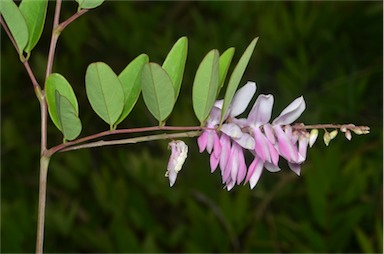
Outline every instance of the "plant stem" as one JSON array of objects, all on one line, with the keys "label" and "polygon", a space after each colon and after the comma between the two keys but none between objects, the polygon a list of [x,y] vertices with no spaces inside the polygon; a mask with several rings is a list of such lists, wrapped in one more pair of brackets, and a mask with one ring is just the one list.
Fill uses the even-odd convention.
[{"label": "plant stem", "polygon": [[57,32],[59,31],[57,29],[59,25],[59,21],[61,6],[62,0],[57,0],[56,3],[55,13],[54,18],[52,33],[49,51],[47,64],[46,73],[46,80],[52,71],[54,56],[56,48],[57,41],[61,31]]},{"label": "plant stem", "polygon": [[138,133],[152,131],[166,130],[169,131],[198,131],[206,128],[198,126],[152,126],[150,127],[144,127],[127,129],[111,130],[105,131],[88,136],[75,140],[64,143],[51,148],[47,151],[47,155],[51,156],[55,153],[62,150],[75,145],[88,141],[98,138],[99,138],[111,135],[121,134],[134,133]]},{"label": "plant stem", "polygon": [[201,134],[201,131],[189,131],[191,132],[186,132],[170,134],[165,133],[145,136],[136,137],[132,138],[106,141],[102,140],[85,144],[74,146],[68,147],[61,150],[62,151],[68,151],[81,149],[86,148],[90,148],[111,145],[126,144],[130,144],[150,141],[168,139],[172,139],[186,137],[193,137],[197,136]]},{"label": "plant stem", "polygon": [[39,193],[38,214],[37,230],[36,247],[36,253],[43,253],[44,233],[45,210],[46,204],[46,193],[47,179],[47,175],[50,158],[50,157],[45,156],[41,156],[40,163],[40,170],[39,189]]},{"label": "plant stem", "polygon": [[[50,157],[46,155],[47,147],[47,104],[45,94],[45,81],[44,84],[44,91],[39,91],[40,97],[38,96],[40,104],[41,112],[41,150],[40,169],[39,188],[38,211],[37,233],[36,240],[36,253],[43,253],[44,238],[45,216],[46,200],[46,196],[47,176]],[[62,0],[57,0],[56,4],[52,34],[47,64],[46,75],[46,80],[52,71],[54,56],[55,51],[57,42],[59,35],[56,31],[57,26],[58,28]]]}]

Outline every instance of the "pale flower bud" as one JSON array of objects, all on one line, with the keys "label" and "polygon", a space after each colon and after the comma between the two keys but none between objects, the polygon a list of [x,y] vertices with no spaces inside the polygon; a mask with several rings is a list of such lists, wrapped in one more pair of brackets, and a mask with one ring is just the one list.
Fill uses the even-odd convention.
[{"label": "pale flower bud", "polygon": [[337,130],[332,130],[334,131],[330,132],[330,136],[331,140],[335,138],[337,136],[338,132]]},{"label": "pale flower bud", "polygon": [[346,130],[345,135],[345,137],[349,140],[353,139],[352,138],[351,132],[348,130]]},{"label": "pale flower bud", "polygon": [[318,136],[318,129],[312,129],[309,136],[309,146],[312,147],[316,140]]},{"label": "pale flower bud", "polygon": [[357,128],[353,128],[352,130],[355,134],[359,135],[363,134],[363,132],[360,128],[356,127]]},{"label": "pale flower bud", "polygon": [[331,138],[330,133],[326,131],[324,134],[323,139],[326,146],[328,146],[331,140]]}]

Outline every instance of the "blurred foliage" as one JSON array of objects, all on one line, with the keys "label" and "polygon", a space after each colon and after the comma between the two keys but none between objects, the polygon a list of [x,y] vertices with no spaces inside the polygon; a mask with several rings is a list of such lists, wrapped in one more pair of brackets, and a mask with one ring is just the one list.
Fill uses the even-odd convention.
[{"label": "blurred foliage", "polygon": [[[59,40],[53,71],[63,74],[72,85],[79,100],[80,115],[84,128],[82,136],[109,129],[94,113],[85,97],[84,78],[86,68],[92,61],[105,61],[118,73],[134,58],[141,53],[147,53],[152,61],[161,63],[175,41],[185,34],[189,39],[189,52],[184,80],[175,109],[167,123],[171,125],[197,125],[191,102],[191,87],[198,64],[210,49],[217,48],[222,52],[230,46],[236,47],[234,62],[238,60],[250,40],[256,36],[260,38],[243,81],[254,80],[258,85],[258,93],[272,93],[275,97],[274,117],[295,97],[303,95],[307,103],[307,108],[300,120],[306,123],[352,123],[371,126],[371,134],[364,136],[353,136],[351,143],[340,135],[326,148],[320,138],[310,152],[301,177],[297,177],[282,164],[283,171],[276,174],[265,172],[254,190],[239,186],[229,193],[222,188],[219,173],[210,174],[208,154],[199,154],[195,139],[185,140],[190,147],[189,156],[172,190],[164,175],[169,154],[166,141],[75,151],[55,155],[51,161],[48,179],[45,244],[45,252],[382,252],[382,209],[383,201],[382,140],[383,90],[382,77],[383,11],[381,2],[144,2],[107,2],[83,16],[65,30]],[[1,184],[1,252],[30,252],[34,251],[37,213],[40,120],[39,105],[27,75],[12,45],[2,29],[1,36]],[[32,53],[30,63],[39,81],[44,79],[54,4],[49,1],[48,18],[42,39]],[[120,128],[157,125],[141,99]],[[62,136],[49,121],[49,147],[59,143]],[[77,3],[64,1],[62,9],[62,20],[76,12]]]}]

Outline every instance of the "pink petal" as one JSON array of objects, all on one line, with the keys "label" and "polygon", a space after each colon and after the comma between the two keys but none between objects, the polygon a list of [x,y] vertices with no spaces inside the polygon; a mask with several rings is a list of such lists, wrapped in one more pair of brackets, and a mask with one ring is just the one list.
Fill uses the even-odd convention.
[{"label": "pink petal", "polygon": [[212,153],[210,157],[210,161],[211,173],[213,173],[216,169],[219,163],[219,158],[215,156],[215,153]]},{"label": "pink petal", "polygon": [[268,140],[273,144],[277,143],[276,142],[276,139],[271,126],[270,124],[267,124],[263,125],[263,127],[264,133]]},{"label": "pink petal", "polygon": [[220,138],[220,143],[222,148],[220,158],[220,168],[222,172],[222,176],[224,171],[224,170],[226,167],[228,161],[229,155],[230,157],[231,143],[230,139],[226,134],[222,134]]},{"label": "pink petal", "polygon": [[229,179],[229,180],[226,184],[227,191],[229,191],[233,188],[235,184],[235,180],[231,179]]},{"label": "pink petal", "polygon": [[216,132],[212,130],[206,130],[207,132],[207,142],[206,149],[209,154],[211,154],[214,146],[214,140]]},{"label": "pink petal", "polygon": [[271,159],[267,142],[269,142],[268,141],[262,133],[260,129],[257,127],[253,129],[254,133],[255,145],[255,151],[256,153],[264,163],[266,161],[271,161]]},{"label": "pink petal", "polygon": [[284,131],[289,140],[291,140],[292,143],[296,143],[294,142],[292,142],[292,127],[290,125],[286,125],[285,127],[284,125]]},{"label": "pink petal", "polygon": [[275,147],[272,143],[268,142],[267,141],[268,146],[271,159],[271,160],[274,165],[277,165],[279,160],[279,154]]},{"label": "pink petal", "polygon": [[203,131],[201,135],[199,136],[197,140],[199,148],[199,152],[201,153],[206,149],[208,137],[207,131]]},{"label": "pink petal", "polygon": [[263,164],[261,160],[259,160],[255,165],[255,170],[254,168],[253,173],[249,179],[250,187],[252,190],[256,185],[259,180],[263,170]]},{"label": "pink petal", "polygon": [[273,128],[277,136],[278,142],[278,146],[280,155],[289,161],[297,161],[298,157],[297,151],[295,147],[288,138],[285,133],[279,125],[277,125],[273,127]]},{"label": "pink petal", "polygon": [[240,149],[238,151],[238,161],[239,167],[237,175],[237,184],[240,184],[244,179],[246,175],[247,171],[247,167],[245,161],[243,150],[240,146]]},{"label": "pink petal", "polygon": [[236,164],[233,163],[236,158],[236,157],[233,151],[234,151],[233,144],[229,154],[228,160],[223,171],[222,178],[223,183],[226,183],[231,175],[232,169],[233,171],[232,167]]},{"label": "pink petal", "polygon": [[299,177],[300,175],[301,168],[300,164],[296,163],[294,163],[288,162],[288,164],[291,170],[297,174]]},{"label": "pink petal", "polygon": [[256,84],[253,82],[246,82],[248,83],[241,88],[237,90],[236,94],[235,94],[231,103],[230,116],[235,117],[239,115],[244,112],[256,91]]},{"label": "pink petal", "polygon": [[265,124],[269,122],[271,115],[274,99],[272,95],[259,95],[253,107],[248,116],[248,120],[251,126],[255,126],[258,127]]},{"label": "pink petal", "polygon": [[239,145],[238,145],[234,143],[232,146],[231,153],[232,154],[231,159],[229,162],[229,164],[232,164],[231,168],[231,172],[230,176],[232,180],[236,181],[238,172],[239,170],[239,152],[238,154]]},{"label": "pink petal", "polygon": [[219,137],[217,133],[215,131],[214,136],[214,148],[213,152],[216,158],[220,158],[221,150],[221,146]]},{"label": "pink petal", "polygon": [[281,113],[272,123],[274,125],[286,125],[290,124],[296,120],[302,114],[305,109],[305,102],[302,96],[296,99],[284,109]]}]

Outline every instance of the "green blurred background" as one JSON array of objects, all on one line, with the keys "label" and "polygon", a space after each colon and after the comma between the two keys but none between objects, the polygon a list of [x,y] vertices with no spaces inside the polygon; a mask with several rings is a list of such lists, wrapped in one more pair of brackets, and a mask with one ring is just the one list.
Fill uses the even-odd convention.
[{"label": "green blurred background", "polygon": [[[191,93],[193,79],[199,63],[210,49],[217,48],[221,52],[231,46],[236,47],[234,62],[238,60],[248,44],[256,36],[260,37],[242,82],[252,80],[258,83],[258,93],[272,93],[275,97],[273,117],[277,116],[285,106],[297,97],[303,95],[308,107],[299,120],[308,124],[323,123],[351,123],[371,126],[371,134],[363,136],[354,135],[350,143],[341,134],[326,147],[320,137],[308,154],[308,158],[302,169],[302,176],[298,177],[283,163],[280,173],[264,172],[256,188],[251,191],[248,186],[237,186],[230,193],[223,189],[219,172],[210,173],[208,154],[198,154],[196,139],[186,139],[190,153],[174,187],[170,188],[165,174],[169,153],[166,141],[75,151],[57,154],[52,158],[48,176],[45,245],[45,252],[382,252],[383,178],[382,144],[383,86],[382,81],[383,69],[383,11],[382,2],[107,2],[81,17],[65,30],[59,40],[53,71],[63,74],[73,86],[79,101],[84,136],[108,129],[107,125],[93,112],[85,96],[84,79],[86,67],[93,61],[105,61],[118,73],[134,58],[141,53],[147,53],[152,61],[161,63],[176,40],[185,34],[189,39],[189,51],[182,90],[167,125],[199,125],[192,110]],[[1,252],[34,252],[37,211],[40,128],[39,106],[28,77],[12,45],[2,29],[1,41]],[[45,72],[54,3],[49,1],[48,18],[42,38],[31,56],[30,63],[38,79],[42,83]],[[119,128],[157,125],[140,98],[138,104]],[[49,120],[49,147],[59,143],[62,137]],[[77,3],[64,1],[61,21],[76,12]]]}]

